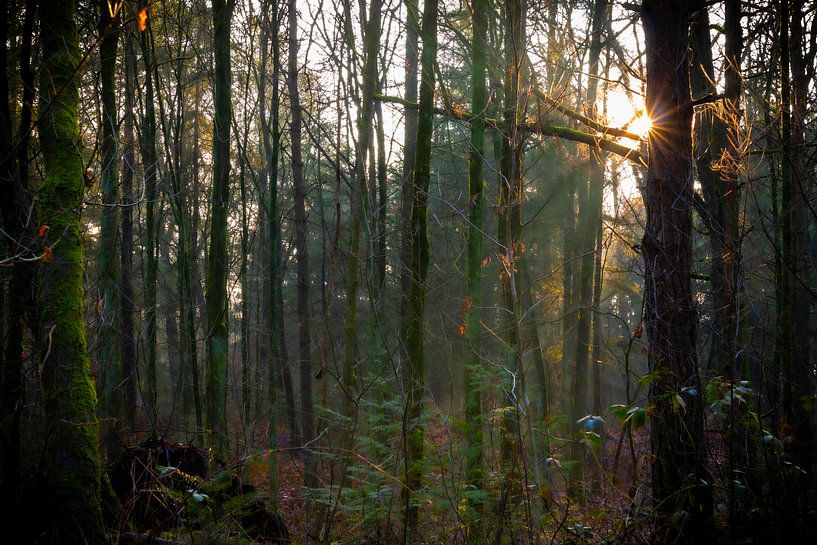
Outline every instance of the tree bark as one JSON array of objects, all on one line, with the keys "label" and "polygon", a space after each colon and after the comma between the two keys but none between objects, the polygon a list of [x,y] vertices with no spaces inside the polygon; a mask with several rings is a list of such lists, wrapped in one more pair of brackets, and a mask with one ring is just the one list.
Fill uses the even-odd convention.
[{"label": "tree bark", "polygon": [[[289,0],[288,22],[289,32],[289,46],[287,82],[290,98],[291,119],[290,128],[293,191],[294,195],[295,229],[295,247],[297,255],[297,305],[299,337],[299,371],[301,402],[302,432],[304,444],[309,445],[315,438],[315,419],[313,401],[312,376],[312,347],[309,310],[310,274],[308,248],[308,226],[306,218],[306,192],[302,154],[302,116],[298,83],[298,18],[296,0]],[[307,488],[317,485],[317,457],[307,447],[305,454],[304,483]]]},{"label": "tree bark", "polygon": [[[156,121],[153,79],[154,61],[152,55],[152,41],[151,18],[148,16],[146,29],[140,33],[140,43],[145,73],[144,110],[141,124],[140,145],[145,181],[145,204],[146,208],[145,223],[145,280],[144,297],[145,331],[145,358],[147,381],[147,391],[146,408],[151,425],[156,427],[157,393],[157,333],[156,290],[158,263],[157,231],[158,227],[156,217],[158,159],[156,148]],[[147,9],[146,3],[142,0],[139,8]]]},{"label": "tree bark", "polygon": [[703,425],[703,405],[695,342],[697,317],[691,289],[692,255],[692,113],[688,67],[688,1],[644,0],[641,10],[647,56],[647,85],[646,108],[652,122],[649,138],[650,161],[643,196],[648,218],[642,245],[645,264],[645,323],[649,341],[650,401],[655,405],[651,430],[651,445],[655,459],[652,465],[652,489],[657,512],[660,518],[658,541],[689,543],[706,541],[713,531],[711,476],[707,473]]},{"label": "tree bark", "polygon": [[76,2],[67,2],[40,4],[42,61],[40,85],[41,105],[38,129],[44,164],[44,175],[38,189],[41,222],[50,228],[43,242],[43,257],[39,272],[40,325],[43,405],[47,424],[45,458],[50,483],[49,494],[56,509],[51,509],[46,525],[51,541],[69,545],[107,542],[103,524],[100,496],[101,466],[97,440],[96,400],[85,341],[83,302],[83,250],[80,238],[80,218],[84,190],[80,135],[78,119],[81,53],[75,21]]},{"label": "tree bark", "polygon": [[[279,35],[280,29],[279,0],[265,0],[261,7],[265,28],[264,42],[270,41],[272,61],[272,75],[270,83],[272,90],[269,120],[262,114],[261,119],[262,123],[264,152],[268,182],[267,226],[269,243],[268,257],[269,267],[265,284],[268,288],[264,294],[268,311],[266,324],[269,356],[271,362],[268,368],[268,384],[269,422],[267,440],[270,451],[269,466],[269,503],[271,512],[278,512],[279,462],[276,451],[278,447],[277,426],[277,404],[279,381],[276,376],[284,362],[278,342],[277,319],[282,310],[278,303],[278,295],[280,291],[281,237],[278,207],[278,170],[280,143],[279,113],[280,109],[280,50]],[[264,86],[260,86],[260,101],[266,102]],[[263,60],[261,69],[266,70],[266,59]]]},{"label": "tree bark", "polygon": [[[399,302],[400,324],[400,339],[405,339],[407,324],[408,295],[410,284],[411,250],[411,220],[410,216],[414,195],[413,180],[417,139],[418,110],[407,106],[404,110],[404,146],[400,211],[400,244],[399,248],[400,292]],[[418,96],[418,51],[419,29],[417,8],[415,2],[404,2],[406,11],[405,74],[405,83],[404,96],[407,101],[416,103]],[[405,346],[401,345],[401,352],[405,353]]]},{"label": "tree bark", "polygon": [[401,496],[404,510],[403,531],[403,544],[419,542],[418,527],[418,506],[413,500],[414,495],[420,487],[423,473],[424,429],[422,420],[424,388],[424,368],[425,360],[424,327],[426,284],[429,258],[428,221],[428,190],[430,181],[434,91],[435,86],[434,67],[437,51],[437,0],[425,0],[422,21],[422,43],[420,97],[419,103],[412,205],[410,214],[411,222],[410,238],[412,251],[407,304],[407,323],[405,343],[408,360],[404,368],[403,384],[407,395],[403,426],[405,455],[405,473]]},{"label": "tree bark", "polygon": [[[578,428],[578,421],[588,413],[588,372],[591,350],[591,331],[593,320],[593,291],[597,233],[601,224],[604,166],[601,158],[595,150],[589,149],[586,169],[588,178],[586,184],[580,185],[578,234],[579,238],[580,276],[575,361],[571,413],[571,422],[577,435],[571,446],[571,460],[578,462],[571,466],[570,479],[570,491],[572,496],[580,501],[585,499],[583,459],[586,445],[578,439],[583,430]],[[595,0],[592,16],[592,30],[588,58],[589,68],[587,94],[589,117],[594,119],[598,116],[596,107],[600,56],[602,45],[602,32],[607,16],[608,4],[606,0]]]},{"label": "tree bark", "polygon": [[[9,271],[2,274],[7,283],[0,292],[0,300],[4,306],[0,310],[0,355],[0,471],[0,495],[8,506],[8,520],[17,520],[21,477],[20,422],[25,397],[23,340],[26,329],[33,331],[36,327],[37,313],[33,286],[36,270],[33,262],[20,261]],[[26,0],[19,63],[23,92],[17,140],[13,142],[8,79],[0,81],[0,215],[4,231],[9,238],[4,245],[10,255],[22,254],[30,258],[33,236],[34,221],[31,194],[28,184],[30,137],[35,86],[31,63],[33,26],[36,12],[36,1]],[[8,4],[4,1],[0,6],[0,66],[8,67]],[[22,532],[12,526],[9,538],[13,542]]]},{"label": "tree bark", "polygon": [[230,0],[213,0],[213,41],[215,64],[214,96],[213,175],[211,210],[211,227],[205,297],[207,304],[207,397],[206,424],[210,438],[210,443],[216,457],[226,461],[229,445],[226,413],[228,352],[229,348],[227,285],[228,267],[227,237],[229,205],[231,102],[230,27],[234,2]]},{"label": "tree bark", "polygon": [[468,184],[469,200],[466,269],[466,287],[463,322],[461,326],[465,341],[464,354],[465,419],[467,447],[466,454],[466,477],[472,497],[467,495],[469,508],[473,510],[468,517],[468,543],[475,544],[483,540],[481,516],[485,506],[481,495],[485,477],[482,414],[482,368],[480,355],[482,288],[483,230],[485,207],[484,186],[484,148],[485,124],[479,114],[488,108],[486,78],[488,49],[487,32],[489,7],[487,0],[476,0],[472,7],[473,36],[471,50],[471,69],[472,111],[477,115],[470,123],[471,146],[469,157],[469,169]]},{"label": "tree bark", "polygon": [[120,347],[121,369],[124,393],[123,400],[123,413],[126,427],[130,432],[135,427],[137,406],[136,341],[134,337],[133,245],[133,185],[135,162],[134,106],[133,87],[135,81],[136,59],[131,39],[129,36],[125,43],[125,91],[125,107],[122,140],[122,205],[120,249]]},{"label": "tree bark", "polygon": [[109,459],[115,459],[122,447],[119,430],[121,426],[122,409],[121,396],[117,386],[121,383],[119,331],[120,327],[118,229],[119,218],[118,173],[119,130],[116,100],[115,77],[120,24],[119,13],[112,14],[108,0],[102,0],[98,6],[100,10],[99,30],[101,41],[100,48],[102,120],[101,164],[102,170],[102,216],[101,221],[99,255],[97,260],[100,303],[97,307],[97,364],[102,377],[97,386],[99,401],[100,416],[106,419],[101,440]]}]

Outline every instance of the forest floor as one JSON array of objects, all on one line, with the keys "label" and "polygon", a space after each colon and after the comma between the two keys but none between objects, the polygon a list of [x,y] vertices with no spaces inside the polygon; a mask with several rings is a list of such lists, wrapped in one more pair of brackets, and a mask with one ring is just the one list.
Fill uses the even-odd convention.
[{"label": "forest floor", "polygon": [[[600,451],[587,447],[585,461],[585,501],[575,501],[568,493],[567,442],[554,433],[550,438],[548,454],[535,461],[529,452],[519,458],[515,493],[503,512],[496,500],[482,513],[484,542],[500,542],[499,533],[510,531],[527,543],[648,543],[654,531],[649,481],[649,438],[646,426],[624,436],[615,422],[601,432]],[[341,460],[339,450],[325,444],[322,448],[328,453],[320,457],[320,489],[304,490],[304,466],[299,449],[285,446],[279,450],[278,511],[289,532],[288,544],[331,543],[390,545],[399,541],[402,508],[400,500],[400,443],[383,450],[379,464],[359,455],[349,469],[342,493],[338,488]],[[426,435],[426,471],[423,489],[416,494],[419,508],[421,543],[453,544],[466,542],[467,495],[462,485],[462,446],[464,439],[454,425],[431,418]],[[207,519],[183,513],[176,524],[147,530],[177,543],[275,543],[248,530],[244,513],[230,507],[230,498],[217,500],[218,492],[210,495],[222,505],[207,507]],[[267,505],[269,486],[269,451],[259,448],[229,464],[232,483],[243,483],[259,501],[254,505]],[[752,542],[751,531],[757,520],[731,521],[725,490],[716,490],[714,501],[717,535],[733,542]],[[486,449],[486,492],[490,498],[501,498],[506,481],[496,448]],[[723,480],[724,451],[716,433],[709,444],[710,467],[715,478]],[[177,512],[202,509],[189,503]],[[204,481],[218,480],[217,473],[211,471]],[[486,443],[496,443],[497,437],[486,437]],[[321,528],[317,521],[327,521],[330,526]],[[157,463],[158,473],[168,469]]]}]

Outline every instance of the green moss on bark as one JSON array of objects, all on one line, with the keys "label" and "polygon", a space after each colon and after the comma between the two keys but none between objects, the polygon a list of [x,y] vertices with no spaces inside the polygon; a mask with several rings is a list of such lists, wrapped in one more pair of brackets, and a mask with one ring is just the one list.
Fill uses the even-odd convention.
[{"label": "green moss on bark", "polygon": [[97,442],[96,397],[86,350],[83,309],[83,253],[80,237],[80,215],[83,191],[83,168],[78,123],[80,50],[74,19],[76,8],[75,1],[61,3],[44,3],[40,8],[42,40],[41,109],[38,127],[44,163],[44,176],[38,191],[41,222],[51,228],[46,243],[51,251],[41,265],[39,273],[39,300],[41,304],[41,321],[43,400],[47,423],[46,465],[52,488],[52,499],[56,508],[49,515],[48,537],[51,542],[65,544],[105,543],[105,537],[99,493],[101,466]]}]

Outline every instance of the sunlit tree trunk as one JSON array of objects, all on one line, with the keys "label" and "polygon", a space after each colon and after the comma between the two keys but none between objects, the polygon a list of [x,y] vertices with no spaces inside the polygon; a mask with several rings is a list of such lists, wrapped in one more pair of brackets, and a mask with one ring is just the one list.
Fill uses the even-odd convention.
[{"label": "sunlit tree trunk", "polygon": [[[713,314],[712,347],[713,360],[709,365],[712,371],[732,382],[740,378],[749,379],[748,368],[740,363],[747,360],[741,341],[743,326],[741,319],[741,263],[739,209],[740,187],[738,183],[742,159],[739,147],[742,140],[740,110],[740,70],[742,38],[739,0],[726,1],[725,38],[726,54],[724,98],[716,106],[701,108],[695,115],[695,161],[704,199],[702,218],[708,230],[711,252],[711,276]],[[724,432],[728,450],[726,487],[730,494],[729,510],[731,527],[735,527],[736,485],[748,485],[754,489],[753,468],[756,464],[748,412],[752,409],[751,396],[746,402],[730,405]],[[693,98],[702,99],[716,93],[708,8],[701,8],[693,19],[691,85]]]},{"label": "sunlit tree trunk", "polygon": [[205,298],[207,303],[207,343],[206,424],[210,438],[209,442],[217,458],[226,459],[228,452],[226,401],[227,373],[229,340],[227,298],[228,255],[227,250],[227,224],[229,208],[231,101],[230,27],[234,2],[230,0],[213,0],[213,41],[215,64],[214,97],[213,174],[211,209],[211,226]]},{"label": "sunlit tree trunk", "polygon": [[[730,379],[740,376],[742,370],[736,367],[736,356],[740,352],[738,322],[737,288],[740,260],[738,213],[739,192],[738,185],[738,158],[734,145],[740,137],[739,101],[740,81],[738,74],[740,59],[740,28],[737,27],[737,55],[733,56],[726,68],[728,84],[720,113],[713,107],[702,108],[696,117],[695,136],[697,170],[705,203],[704,222],[708,229],[711,249],[711,277],[713,297],[713,371]],[[691,80],[694,97],[701,99],[716,93],[708,10],[702,9],[696,14],[693,36],[694,67],[691,72]],[[734,50],[735,35],[727,32],[727,43]],[[733,16],[729,20],[732,25],[740,23]]]},{"label": "sunlit tree trunk", "polygon": [[[417,138],[418,110],[407,106],[404,110],[404,147],[400,209],[400,244],[399,249],[400,293],[399,302],[400,324],[400,340],[405,339],[407,324],[408,294],[410,283],[411,249],[411,221],[410,214],[414,196],[413,178]],[[404,96],[407,101],[416,102],[418,94],[418,52],[419,30],[417,6],[415,2],[403,2],[406,13],[405,74]],[[406,349],[401,346],[401,354]]]},{"label": "sunlit tree trunk", "polygon": [[[369,188],[372,181],[367,170],[367,159],[372,142],[374,114],[374,94],[377,88],[377,71],[380,40],[381,2],[374,0],[369,5],[368,17],[360,16],[366,21],[365,30],[365,52],[363,72],[362,93],[360,100],[360,111],[357,123],[357,140],[355,152],[355,165],[354,176],[357,186],[352,192],[352,213],[350,233],[350,245],[347,260],[346,318],[345,329],[343,382],[345,398],[344,403],[344,415],[351,419],[355,419],[356,407],[358,342],[357,313],[359,278],[360,242],[364,219],[369,217]],[[347,440],[347,448],[352,448],[350,436]],[[351,18],[351,12],[347,10],[345,15]],[[353,36],[347,36],[347,40],[353,40]]]},{"label": "sunlit tree trunk", "polygon": [[[580,276],[575,361],[575,370],[573,381],[571,420],[577,435],[571,445],[570,458],[577,463],[571,465],[570,480],[570,494],[581,501],[585,499],[583,462],[585,444],[577,437],[584,431],[578,428],[578,421],[588,413],[588,369],[591,350],[591,334],[594,311],[593,306],[593,291],[597,232],[601,223],[604,168],[601,158],[595,150],[588,150],[589,155],[586,166],[587,182],[580,185],[579,197],[578,248],[580,259]],[[588,115],[595,119],[599,111],[596,107],[600,56],[602,44],[602,31],[607,15],[607,0],[595,0],[592,16],[592,32],[589,49],[589,69],[587,91]]]},{"label": "sunlit tree trunk", "polygon": [[[658,540],[677,543],[700,543],[710,538],[713,531],[711,478],[706,469],[703,427],[703,405],[695,342],[697,317],[691,289],[692,255],[692,116],[688,64],[688,1],[644,0],[640,12],[646,41],[647,63],[646,110],[653,124],[649,138],[649,169],[643,192],[647,221],[642,245],[645,265],[645,322],[649,342],[648,361],[651,375],[650,400],[654,405],[651,433],[653,497],[660,522]],[[683,401],[685,410],[678,410],[679,399]]]},{"label": "sunlit tree trunk", "polygon": [[561,202],[562,215],[561,222],[562,244],[562,345],[561,362],[562,374],[560,404],[564,412],[569,411],[569,401],[571,397],[571,389],[572,379],[575,370],[572,364],[575,360],[577,317],[576,307],[577,299],[577,289],[576,236],[577,229],[576,204],[576,197],[577,183],[576,174],[567,172],[562,175],[564,182],[562,189]]},{"label": "sunlit tree trunk", "polygon": [[96,400],[85,341],[83,302],[83,251],[80,236],[80,212],[83,206],[83,164],[78,119],[80,46],[75,22],[76,3],[70,1],[40,4],[41,49],[40,110],[38,130],[44,164],[43,177],[38,186],[40,221],[50,229],[43,241],[43,256],[39,273],[40,325],[43,405],[46,427],[45,464],[49,481],[49,495],[57,509],[52,510],[44,521],[51,542],[72,545],[107,542],[103,524],[100,497],[101,466],[97,440]]},{"label": "sunlit tree trunk", "polygon": [[407,397],[403,425],[405,456],[405,473],[401,496],[404,510],[403,531],[403,544],[418,542],[418,507],[413,497],[420,487],[423,474],[424,437],[423,414],[425,349],[424,338],[425,299],[429,257],[428,222],[428,193],[431,165],[431,147],[433,135],[433,111],[435,82],[434,67],[437,51],[437,0],[425,0],[422,21],[422,44],[420,94],[416,143],[415,166],[413,176],[413,194],[410,217],[411,262],[407,305],[407,325],[405,343],[408,360],[404,368],[403,383]]}]

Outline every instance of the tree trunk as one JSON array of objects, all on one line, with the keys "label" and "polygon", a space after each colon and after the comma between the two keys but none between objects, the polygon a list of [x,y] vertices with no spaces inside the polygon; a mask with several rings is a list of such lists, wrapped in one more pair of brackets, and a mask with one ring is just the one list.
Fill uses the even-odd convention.
[{"label": "tree trunk", "polygon": [[41,309],[39,336],[42,340],[42,395],[47,426],[45,460],[50,483],[49,496],[53,502],[46,524],[50,541],[69,545],[107,542],[103,524],[100,497],[101,466],[97,440],[96,400],[85,341],[83,303],[83,251],[80,236],[80,214],[83,204],[83,165],[78,118],[80,47],[75,21],[76,4],[72,1],[57,3],[41,3],[40,8],[42,62],[40,86],[41,106],[38,128],[45,172],[38,188],[41,223],[50,227],[43,243],[43,257],[39,273],[39,298]]},{"label": "tree trunk", "polygon": [[[712,260],[711,275],[713,298],[713,371],[730,379],[740,377],[742,369],[736,368],[736,358],[740,351],[738,308],[738,286],[740,259],[738,212],[739,195],[738,178],[739,159],[735,145],[739,140],[739,106],[740,78],[729,74],[738,73],[740,60],[740,27],[735,37],[733,27],[739,23],[739,15],[731,14],[726,40],[733,56],[727,65],[727,87],[723,104],[723,114],[716,114],[713,108],[703,108],[697,116],[695,126],[696,164],[705,204],[704,222],[709,233]],[[712,55],[708,9],[700,9],[696,15],[693,37],[694,66],[691,79],[694,99],[716,94],[714,65]],[[726,5],[735,4],[733,0]]]},{"label": "tree trunk", "polygon": [[118,11],[113,18],[107,0],[102,0],[99,4],[100,13],[99,30],[102,41],[100,48],[102,119],[101,165],[102,169],[102,216],[101,220],[99,254],[97,261],[100,304],[97,305],[97,364],[102,377],[97,386],[99,401],[100,416],[105,419],[101,440],[109,459],[115,459],[122,447],[120,434],[122,411],[121,395],[118,389],[121,380],[119,332],[120,325],[119,298],[118,219],[118,167],[119,133],[116,101],[115,76],[120,24]]},{"label": "tree trunk", "polygon": [[125,85],[125,107],[122,140],[122,204],[120,250],[120,351],[123,394],[123,413],[126,427],[129,432],[135,428],[137,403],[136,342],[134,335],[133,247],[133,221],[132,217],[133,199],[133,185],[135,162],[134,106],[133,87],[135,80],[136,60],[132,39],[128,37],[125,43],[124,77]]},{"label": "tree trunk", "polygon": [[233,0],[213,0],[213,41],[215,64],[214,96],[213,177],[211,209],[211,227],[205,297],[207,304],[207,399],[206,422],[211,445],[217,458],[226,460],[229,448],[226,409],[229,338],[227,288],[228,264],[227,239],[229,200],[231,106],[230,32],[233,7]]},{"label": "tree trunk", "polygon": [[[579,239],[580,277],[575,360],[575,369],[572,395],[571,420],[576,436],[571,444],[570,459],[576,463],[570,467],[570,495],[581,502],[585,498],[583,461],[586,445],[578,439],[584,431],[579,426],[578,421],[588,413],[588,371],[591,349],[591,332],[594,312],[593,305],[593,291],[597,233],[601,224],[604,166],[601,158],[595,150],[588,150],[589,155],[586,167],[588,178],[586,184],[580,185],[578,235]],[[592,32],[589,50],[589,68],[587,92],[588,113],[590,118],[595,119],[598,111],[596,107],[600,56],[602,44],[602,30],[605,25],[608,4],[606,0],[595,0],[592,16]]]},{"label": "tree trunk", "polygon": [[[5,304],[0,313],[0,355],[0,472],[0,495],[9,507],[6,515],[9,520],[16,520],[18,515],[21,469],[20,421],[25,392],[23,369],[23,342],[25,329],[35,330],[37,313],[33,287],[36,269],[33,262],[19,261],[6,274],[9,282],[0,293],[0,298]],[[29,216],[32,210],[32,199],[28,183],[30,140],[34,94],[34,74],[31,69],[32,39],[36,7],[35,0],[26,0],[21,48],[19,54],[20,75],[24,89],[17,141],[13,142],[8,82],[5,78],[0,83],[0,214],[4,231],[9,239],[4,245],[9,255],[30,254],[25,248],[32,247],[34,218]],[[5,1],[0,4],[0,66],[7,67],[8,5]],[[9,539],[13,542],[20,531],[12,527]]]},{"label": "tree trunk", "polygon": [[[290,98],[291,117],[290,129],[295,221],[295,248],[297,255],[297,305],[299,336],[299,369],[303,438],[304,444],[309,445],[315,438],[315,418],[313,404],[311,338],[309,307],[310,277],[308,250],[308,226],[306,218],[306,192],[302,154],[302,116],[298,83],[298,15],[295,0],[289,0],[288,22],[289,30],[289,46],[287,82]],[[307,488],[317,485],[317,457],[307,448],[305,454],[304,483]]]},{"label": "tree trunk", "polygon": [[[781,0],[780,4],[781,98],[781,179],[782,299],[781,303],[783,319],[779,333],[782,337],[781,396],[784,423],[793,433],[792,452],[795,463],[810,473],[812,457],[812,414],[803,401],[813,396],[809,375],[813,375],[813,367],[809,361],[810,343],[810,318],[809,313],[811,298],[806,287],[812,285],[809,257],[810,246],[807,215],[808,182],[803,154],[808,88],[802,51],[803,35],[802,22],[803,0]],[[793,502],[803,502],[806,489],[801,484],[789,499]],[[798,510],[805,506],[801,503]]]},{"label": "tree trunk", "polygon": [[524,151],[525,133],[521,126],[524,122],[526,110],[522,87],[523,65],[525,59],[527,6],[526,0],[512,0],[505,3],[503,10],[503,30],[505,77],[503,84],[503,116],[504,126],[499,165],[498,190],[497,238],[500,244],[502,311],[504,331],[501,361],[503,367],[500,382],[503,393],[503,408],[500,424],[501,443],[500,452],[503,481],[496,514],[499,519],[496,532],[496,543],[504,535],[512,542],[519,538],[520,524],[515,514],[521,497],[520,461],[521,449],[521,422],[525,391],[525,370],[522,364],[522,338],[518,272],[525,250],[522,240],[522,201],[524,197]]},{"label": "tree trunk", "polygon": [[[474,510],[468,515],[468,543],[474,544],[482,542],[481,514],[484,508],[482,497],[485,476],[482,413],[482,369],[480,353],[482,289],[483,227],[485,208],[485,198],[483,192],[485,185],[483,166],[485,122],[478,116],[471,120],[470,130],[471,138],[468,185],[469,199],[466,270],[466,289],[462,330],[465,342],[464,353],[465,418],[467,444],[466,457],[466,477],[471,497],[467,496],[469,508]],[[478,0],[473,3],[472,19],[473,23],[473,39],[471,49],[472,72],[471,76],[472,112],[482,112],[488,107],[486,77],[488,48],[487,39],[487,23],[489,8],[487,0]]]},{"label": "tree trunk", "polygon": [[[145,325],[145,355],[147,382],[147,398],[145,402],[150,423],[155,428],[156,424],[157,390],[156,362],[157,358],[157,335],[156,290],[158,261],[157,254],[157,223],[156,216],[158,160],[156,148],[156,120],[154,100],[153,71],[151,18],[148,17],[146,30],[140,32],[140,43],[145,73],[144,110],[141,124],[140,139],[141,154],[144,172],[146,214],[145,219],[145,274],[144,303]],[[140,1],[140,8],[146,8],[146,2]]]},{"label": "tree trunk", "polygon": [[[417,139],[418,110],[407,106],[404,110],[404,148],[400,210],[400,235],[399,258],[400,284],[399,310],[400,318],[400,339],[406,339],[408,303],[408,294],[410,285],[411,249],[411,210],[414,199],[414,191],[413,180]],[[405,72],[405,83],[404,96],[407,101],[416,102],[418,95],[418,51],[419,29],[417,8],[414,2],[404,2],[406,13]],[[401,353],[405,353],[405,346],[401,342]]]},{"label": "tree trunk", "polygon": [[[692,191],[692,107],[689,86],[688,59],[688,1],[644,0],[641,11],[647,51],[647,85],[646,108],[653,125],[649,137],[650,161],[643,196],[648,218],[642,245],[645,265],[645,322],[649,341],[648,360],[651,375],[650,400],[655,406],[651,431],[653,496],[660,521],[658,541],[680,543],[703,542],[710,538],[713,531],[711,478],[706,469],[706,451],[704,447],[702,393],[696,354],[695,333],[697,318],[691,289],[692,255],[691,229]],[[682,401],[685,409],[677,409]]]},{"label": "tree trunk", "polygon": [[[266,290],[264,296],[267,300],[266,308],[268,309],[266,326],[270,363],[268,367],[268,388],[269,420],[267,440],[270,451],[269,466],[269,500],[270,510],[275,513],[278,509],[279,467],[277,451],[278,446],[277,427],[277,398],[279,383],[276,373],[280,371],[283,364],[278,340],[277,319],[282,310],[278,303],[278,296],[280,289],[281,237],[278,204],[278,169],[280,145],[280,96],[279,92],[280,68],[280,50],[279,35],[280,29],[279,0],[265,0],[262,4],[262,17],[265,23],[263,41],[270,40],[272,60],[272,75],[271,80],[272,94],[269,119],[261,116],[263,135],[264,156],[267,162],[265,166],[268,182],[267,226],[269,243],[268,257],[269,267],[265,281]],[[259,97],[263,104],[266,100],[264,86],[260,85]],[[262,70],[266,70],[266,58],[262,62]]]},{"label": "tree trunk", "polygon": [[401,496],[404,510],[403,531],[403,544],[419,542],[418,527],[418,507],[412,497],[420,488],[423,472],[424,430],[422,418],[423,406],[425,353],[424,336],[425,299],[429,257],[428,222],[428,193],[431,165],[431,147],[433,135],[433,111],[435,82],[434,67],[437,51],[437,0],[425,0],[422,21],[422,48],[420,93],[411,214],[411,265],[409,273],[409,287],[407,303],[407,323],[405,343],[408,360],[404,368],[403,384],[407,395],[403,426],[405,457],[405,473]]}]

